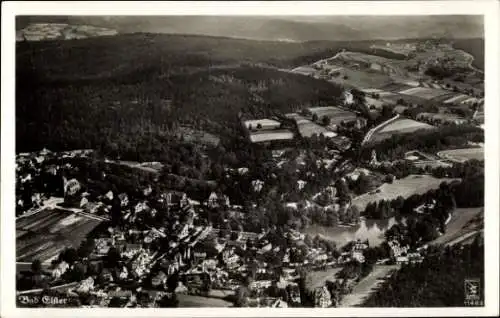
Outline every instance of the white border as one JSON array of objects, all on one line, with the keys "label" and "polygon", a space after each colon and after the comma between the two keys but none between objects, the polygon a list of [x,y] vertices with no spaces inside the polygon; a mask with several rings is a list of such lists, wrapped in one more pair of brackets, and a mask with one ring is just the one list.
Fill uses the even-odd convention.
[{"label": "white border", "polygon": [[[139,2],[2,2],[2,61],[1,158],[1,245],[0,308],[2,317],[71,317],[132,316],[136,317],[177,316],[182,317],[203,316],[208,317],[231,316],[245,317],[256,316],[373,316],[382,317],[405,316],[464,316],[498,315],[498,283],[499,201],[499,146],[498,142],[499,106],[499,63],[498,32],[499,2],[492,0],[470,1],[437,1],[319,2]],[[300,15],[441,15],[446,14],[485,15],[486,57],[486,119],[485,163],[486,175],[485,244],[486,248],[485,281],[486,295],[485,308],[385,308],[285,309],[260,308],[252,309],[231,308],[221,309],[217,308],[143,309],[134,310],[104,309],[15,309],[15,272],[14,265],[15,255],[14,210],[15,118],[14,77],[15,46],[14,15],[30,15]]]}]

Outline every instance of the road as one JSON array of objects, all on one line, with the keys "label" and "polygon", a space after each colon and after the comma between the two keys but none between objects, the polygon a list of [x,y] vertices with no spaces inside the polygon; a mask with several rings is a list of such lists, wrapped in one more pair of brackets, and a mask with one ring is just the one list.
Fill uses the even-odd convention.
[{"label": "road", "polygon": [[352,292],[344,297],[341,301],[338,307],[353,307],[361,305],[365,300],[385,279],[393,271],[398,271],[401,265],[375,265],[371,273],[361,280],[354,288]]},{"label": "road", "polygon": [[[69,283],[51,287],[48,289],[53,290],[66,290],[70,288],[73,288],[79,285],[79,282],[71,282],[73,283]],[[42,289],[31,289],[33,290],[29,290],[16,292],[17,295],[22,295],[34,293],[40,293],[44,290]]]}]

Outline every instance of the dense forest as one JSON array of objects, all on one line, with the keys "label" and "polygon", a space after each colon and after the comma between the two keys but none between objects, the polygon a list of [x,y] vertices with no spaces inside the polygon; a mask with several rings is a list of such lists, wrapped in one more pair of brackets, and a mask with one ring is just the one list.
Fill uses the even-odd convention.
[{"label": "dense forest", "polygon": [[475,67],[479,69],[484,70],[485,47],[484,38],[473,38],[471,39],[458,39],[454,40],[453,45],[454,48],[463,50],[469,53],[474,56],[474,60],[472,64]]},{"label": "dense forest", "polygon": [[305,103],[326,104],[335,102],[341,96],[341,88],[324,81],[267,68],[244,66],[243,67],[211,70],[206,69],[193,73],[179,74],[170,76],[163,74],[161,68],[156,69],[151,67],[108,79],[74,81],[46,79],[38,70],[27,67],[18,69],[17,83],[16,134],[18,151],[36,150],[45,147],[53,150],[83,148],[93,148],[101,151],[106,155],[140,161],[157,160],[172,144],[179,143],[177,131],[181,125],[213,133],[222,137],[233,136],[239,121],[237,116],[243,113],[251,117],[266,117],[278,112],[286,112],[298,108]]},{"label": "dense forest", "polygon": [[16,67],[16,117],[17,151],[37,150],[46,147],[53,149],[93,148],[102,151],[104,155],[138,161],[155,160],[165,161],[162,155],[178,143],[180,126],[213,133],[222,137],[233,136],[239,122],[237,116],[262,117],[295,109],[305,103],[326,104],[336,102],[341,93],[341,87],[319,80],[279,71],[268,65],[289,66],[299,62],[309,52],[332,53],[327,50],[337,50],[322,42],[302,45],[195,36],[139,34],[130,34],[104,39],[97,38],[74,41],[51,41],[18,43]]},{"label": "dense forest", "polygon": [[[402,55],[371,49],[372,41],[310,41],[298,43],[248,40],[231,38],[190,35],[135,33],[115,36],[62,41],[24,42],[17,43],[16,54],[18,66],[24,65],[26,60],[33,59],[44,75],[53,78],[78,80],[123,75],[149,66],[174,72],[184,72],[187,68],[246,63],[259,63],[282,68],[292,68],[332,56],[343,49],[379,55],[402,60]],[[123,54],[125,49],[128,54]]]},{"label": "dense forest", "polygon": [[471,245],[459,245],[451,247],[447,247],[443,250],[439,249],[434,253],[428,256],[422,263],[405,265],[387,281],[382,285],[380,289],[371,295],[362,306],[367,307],[461,307],[465,305],[465,291],[464,280],[469,279],[479,279],[481,284],[480,291],[480,298],[484,300],[484,246],[482,240],[477,237]]}]

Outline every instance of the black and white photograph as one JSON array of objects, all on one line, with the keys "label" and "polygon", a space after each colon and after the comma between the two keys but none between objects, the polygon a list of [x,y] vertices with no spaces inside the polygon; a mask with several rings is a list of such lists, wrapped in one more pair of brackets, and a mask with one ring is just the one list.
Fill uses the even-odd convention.
[{"label": "black and white photograph", "polygon": [[[12,101],[6,104],[2,95],[2,201],[4,197],[4,170],[12,174],[10,208],[2,202],[2,251],[9,244],[15,260],[2,256],[2,271],[8,271],[14,285],[2,285],[2,297],[8,293],[18,309],[73,308],[157,309],[194,308],[221,308],[288,310],[374,308],[442,308],[485,309],[488,284],[499,276],[486,276],[487,264],[498,252],[498,161],[485,165],[485,156],[498,160],[498,136],[486,132],[490,124],[498,125],[498,110],[489,113],[490,86],[486,79],[495,69],[485,65],[486,41],[498,41],[498,33],[486,34],[485,14],[389,14],[349,13],[282,14],[269,8],[267,14],[205,14],[125,11],[83,14],[71,9],[71,14],[16,14],[13,19]],[[486,205],[487,179],[492,179],[495,192]],[[12,143],[12,159],[4,149],[4,137]],[[7,119],[12,130],[4,132]],[[492,297],[499,297],[497,284]],[[6,119],[4,108],[13,116]]]}]

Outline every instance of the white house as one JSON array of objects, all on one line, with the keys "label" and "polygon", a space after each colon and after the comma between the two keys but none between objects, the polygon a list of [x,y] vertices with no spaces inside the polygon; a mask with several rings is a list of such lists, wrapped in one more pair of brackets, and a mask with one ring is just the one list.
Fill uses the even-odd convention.
[{"label": "white house", "polygon": [[113,192],[112,191],[108,191],[105,196],[106,196],[107,199],[112,200],[113,200],[114,196]]},{"label": "white house", "polygon": [[69,268],[69,264],[63,261],[62,262],[58,264],[54,270],[52,272],[52,277],[56,279],[61,277]]},{"label": "white house", "polygon": [[214,208],[218,206],[218,197],[216,193],[214,192],[212,192],[209,197],[208,200],[208,205],[209,207]]},{"label": "white house", "polygon": [[298,190],[300,190],[304,189],[304,188],[307,183],[307,182],[302,180],[298,180],[297,182]]},{"label": "white house", "polygon": [[77,289],[77,292],[82,293],[87,293],[94,288],[94,280],[92,277],[88,277],[87,279],[81,281],[80,284]]},{"label": "white house", "polygon": [[352,105],[354,103],[354,99],[352,94],[351,92],[346,90],[343,94],[344,98],[344,104],[348,105]]},{"label": "white house", "polygon": [[253,180],[251,183],[254,191],[256,192],[260,192],[262,190],[264,183],[264,182],[258,179],[257,180]]}]

